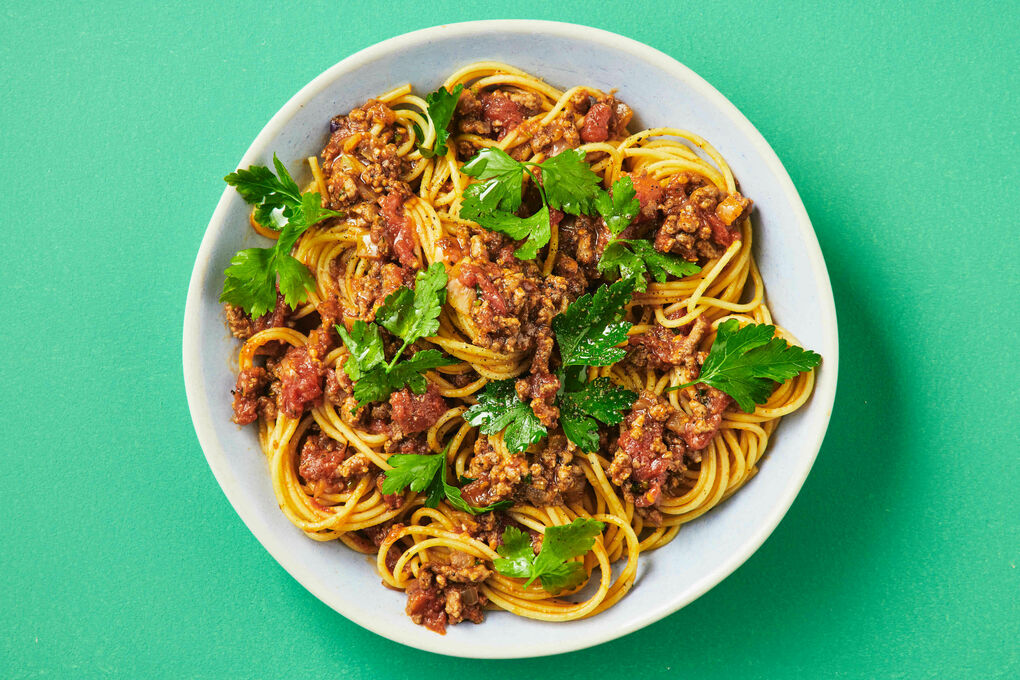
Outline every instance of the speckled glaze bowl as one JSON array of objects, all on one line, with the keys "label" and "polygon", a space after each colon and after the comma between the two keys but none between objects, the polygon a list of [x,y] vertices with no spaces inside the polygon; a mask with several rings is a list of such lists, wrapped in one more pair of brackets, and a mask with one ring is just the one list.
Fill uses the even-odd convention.
[{"label": "speckled glaze bowl", "polygon": [[229,258],[239,249],[259,245],[260,240],[247,225],[248,208],[234,189],[225,189],[202,240],[188,291],[183,340],[183,364],[188,401],[198,437],[212,471],[236,511],[261,543],[297,581],[343,616],[391,640],[440,654],[488,658],[539,656],[577,650],[622,636],[679,610],[727,577],[763,543],[785,514],[803,484],[823,440],[835,395],[838,357],[836,318],[831,288],[818,242],[798,194],[777,156],[749,121],[725,98],[695,73],[661,52],[619,35],[578,25],[537,21],[481,21],[440,26],[395,37],[363,50],[333,66],[304,87],[270,120],[237,165],[270,164],[274,151],[293,170],[324,146],[329,119],[399,84],[411,82],[419,94],[433,90],[454,70],[476,60],[499,60],[522,68],[561,88],[582,84],[619,91],[618,96],[635,110],[638,127],[669,126],[687,128],[705,137],[726,157],[745,194],[755,200],[755,250],[775,319],[823,357],[813,396],[804,408],[783,420],[756,477],[723,505],[684,527],[672,544],[642,556],[635,586],[620,603],[594,618],[566,623],[545,623],[491,611],[483,625],[456,625],[443,637],[412,623],[404,613],[405,595],[383,588],[371,561],[337,542],[321,543],[307,539],[278,509],[254,428],[233,425],[230,396],[237,345],[226,329],[218,299]]}]

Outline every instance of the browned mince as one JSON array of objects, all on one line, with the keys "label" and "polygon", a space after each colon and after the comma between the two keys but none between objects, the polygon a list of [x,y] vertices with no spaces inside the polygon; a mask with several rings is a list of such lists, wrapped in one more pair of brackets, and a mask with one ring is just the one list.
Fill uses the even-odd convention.
[{"label": "browned mince", "polygon": [[538,506],[561,505],[577,497],[582,492],[585,481],[584,473],[574,461],[575,455],[583,455],[578,448],[563,435],[561,430],[551,431],[547,439],[540,443],[541,449],[535,454],[529,456],[530,464],[528,470],[531,477],[530,483],[523,486],[522,495],[525,502]]},{"label": "browned mince", "polygon": [[507,500],[527,503],[537,506],[560,505],[577,497],[583,491],[585,482],[583,471],[574,461],[575,455],[583,455],[558,429],[550,432],[549,436],[537,445],[538,451],[501,457],[484,435],[479,435],[474,448],[474,455],[470,461],[467,476],[474,480],[462,488],[462,495],[471,505],[480,506]]},{"label": "browned mince", "polygon": [[467,621],[480,624],[484,619],[484,610],[487,600],[479,586],[492,573],[485,565],[466,553],[455,551],[450,554],[450,564],[435,562],[426,562],[419,571],[418,577],[408,586],[406,611],[413,621],[441,634],[445,634],[446,625]]},{"label": "browned mince", "polygon": [[474,480],[462,488],[462,496],[469,504],[479,507],[506,500],[510,500],[514,495],[518,487],[529,473],[528,463],[522,454],[513,454],[504,459],[490,444],[487,436],[479,434],[474,446],[473,455],[468,467],[467,476]]},{"label": "browned mince", "polygon": [[691,262],[719,257],[729,245],[740,238],[740,230],[730,225],[751,209],[751,202],[738,194],[728,195],[703,179],[682,174],[673,178],[663,190],[656,209],[661,218],[654,235],[654,247],[661,252],[672,252]]},{"label": "browned mince", "polygon": [[[345,116],[336,116],[330,123],[331,136],[322,153],[322,168],[327,187],[329,207],[339,210],[366,200],[375,201],[390,190],[403,190],[407,186],[398,178],[407,171],[407,163],[397,152],[396,114],[387,106],[376,100],[370,100],[364,107],[356,108]],[[381,125],[381,132],[377,135],[369,134],[374,125]],[[347,162],[345,155],[353,156],[360,168]]]},{"label": "browned mince", "polygon": [[677,412],[670,404],[653,393],[647,391],[642,394],[620,426],[620,435],[609,470],[611,481],[622,489],[626,498],[639,508],[645,508],[657,505],[661,498],[662,488],[670,474],[682,473],[686,469],[685,462],[686,445],[672,430],[665,429]]},{"label": "browned mince", "polygon": [[436,386],[430,383],[424,394],[419,395],[406,388],[393,392],[390,396],[389,400],[393,422],[392,429],[394,433],[406,434],[421,433],[431,428],[448,409],[445,399],[440,395]]},{"label": "browned mince", "polygon": [[352,469],[360,469],[360,464],[344,465],[349,457],[348,444],[333,439],[322,433],[307,436],[300,450],[298,472],[305,481],[311,483],[320,483],[319,490],[326,493],[334,493],[344,489],[351,476]]},{"label": "browned mince", "polygon": [[255,422],[260,412],[260,400],[266,399],[264,389],[269,381],[268,373],[264,368],[256,366],[240,371],[233,392],[233,422],[243,426]]},{"label": "browned mince", "polygon": [[640,368],[648,367],[662,371],[681,366],[686,370],[684,383],[696,377],[704,360],[704,355],[698,353],[698,348],[709,326],[708,322],[700,316],[678,333],[657,324],[643,334],[631,337],[628,341],[628,360]]},{"label": "browned mince", "polygon": [[288,417],[299,418],[306,409],[321,401],[325,377],[325,369],[321,361],[315,357],[308,346],[289,348],[280,363],[277,373],[280,380],[280,392],[279,407]]}]

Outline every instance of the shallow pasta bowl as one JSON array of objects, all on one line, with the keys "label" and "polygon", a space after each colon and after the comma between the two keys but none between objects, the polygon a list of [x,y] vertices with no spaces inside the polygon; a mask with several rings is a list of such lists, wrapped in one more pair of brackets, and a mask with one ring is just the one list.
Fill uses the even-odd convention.
[{"label": "shallow pasta bowl", "polygon": [[662,549],[642,555],[635,586],[621,602],[593,618],[566,623],[545,623],[491,611],[483,625],[453,625],[444,637],[413,624],[404,613],[405,596],[383,588],[370,560],[337,542],[321,543],[307,539],[278,509],[255,429],[233,425],[229,390],[234,382],[236,343],[227,331],[218,299],[228,261],[238,249],[262,245],[247,225],[249,208],[232,188],[224,191],[202,241],[190,283],[184,325],[183,362],[188,401],[198,437],[214,475],[243,521],[280,564],[315,596],[352,621],[389,639],[425,650],[457,656],[495,658],[537,656],[572,651],[625,635],[684,607],[733,572],[763,543],[790,507],[812,465],[823,440],[835,394],[838,354],[835,311],[830,283],[815,234],[793,184],[773,150],[740,112],[699,76],[660,51],[612,33],[576,25],[535,21],[480,21],[429,28],[384,41],[341,61],[300,90],[267,124],[237,165],[270,164],[274,151],[292,169],[320,151],[326,139],[329,119],[407,81],[421,94],[433,90],[452,72],[473,61],[497,60],[522,68],[563,89],[582,84],[619,92],[618,96],[632,107],[643,126],[684,127],[706,138],[725,156],[746,195],[755,200],[755,252],[775,319],[805,345],[823,355],[813,395],[806,406],[783,420],[758,473],[739,493],[682,529],[677,539]]}]

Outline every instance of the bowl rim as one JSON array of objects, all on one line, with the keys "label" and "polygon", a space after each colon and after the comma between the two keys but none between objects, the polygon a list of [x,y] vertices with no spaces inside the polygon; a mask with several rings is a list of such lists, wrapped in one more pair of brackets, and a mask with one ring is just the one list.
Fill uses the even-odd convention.
[{"label": "bowl rim", "polygon": [[774,150],[747,118],[723,95],[700,76],[669,55],[636,40],[601,29],[570,23],[540,20],[482,20],[440,25],[398,35],[360,50],[322,72],[290,98],[261,130],[236,166],[251,165],[298,110],[343,74],[363,67],[378,58],[404,48],[438,39],[477,38],[480,33],[541,34],[587,41],[626,52],[684,82],[714,104],[718,110],[749,141],[776,179],[792,208],[795,224],[805,245],[822,312],[818,321],[832,346],[825,349],[825,364],[815,383],[812,400],[823,402],[824,417],[814,424],[798,475],[789,478],[780,499],[759,522],[758,529],[728,558],[706,574],[684,596],[674,599],[664,598],[661,606],[631,616],[623,625],[605,628],[604,632],[581,639],[561,642],[551,635],[548,642],[523,650],[451,643],[445,636],[416,637],[378,625],[368,609],[328,588],[323,580],[278,542],[273,530],[260,519],[253,500],[244,495],[228,464],[211,419],[199,361],[201,353],[200,318],[201,298],[217,233],[223,228],[232,190],[226,186],[205,231],[190,279],[184,316],[182,354],[185,391],[196,434],[208,464],[228,500],[246,526],[273,558],[309,592],[347,619],[387,639],[424,651],[469,658],[531,658],[580,650],[627,635],[680,610],[704,594],[740,567],[767,540],[793,503],[817,457],[831,417],[838,372],[838,338],[836,312],[830,280],[818,240],[796,188]]}]

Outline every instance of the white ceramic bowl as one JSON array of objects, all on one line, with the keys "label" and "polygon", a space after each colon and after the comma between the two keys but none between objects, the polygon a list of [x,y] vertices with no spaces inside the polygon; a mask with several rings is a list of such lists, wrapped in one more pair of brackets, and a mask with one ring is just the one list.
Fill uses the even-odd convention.
[{"label": "white ceramic bowl", "polygon": [[326,141],[328,120],[397,85],[410,81],[419,94],[433,90],[455,69],[477,60],[499,60],[524,69],[563,89],[580,83],[619,91],[619,97],[635,110],[639,125],[685,127],[707,138],[727,159],[745,194],[755,200],[756,254],[776,320],[824,357],[812,399],[802,410],[784,419],[757,475],[746,487],[719,507],[685,527],[669,546],[641,557],[636,585],[620,603],[594,618],[568,623],[544,623],[490,611],[483,625],[456,625],[443,637],[413,624],[404,613],[405,596],[383,588],[371,561],[337,543],[314,543],[293,527],[277,507],[254,428],[239,428],[230,421],[236,343],[226,329],[218,299],[229,258],[240,248],[256,246],[261,241],[247,225],[248,208],[234,189],[226,188],[201,243],[188,294],[183,336],[183,364],[188,400],[197,434],[213,473],[236,511],[261,543],[297,581],[343,616],[389,639],[421,649],[450,655],[490,658],[538,656],[576,650],[625,635],[682,608],[728,576],[764,542],[786,512],[804,482],[822,442],[834,400],[838,355],[835,310],[826,268],[809,219],[788,174],[767,142],[733,105],[696,74],[663,53],[617,34],[575,25],[537,21],[482,21],[442,26],[406,34],[369,47],[335,65],[304,87],[271,119],[237,165],[269,164],[275,151],[290,169],[298,170],[306,156],[318,153]]}]

